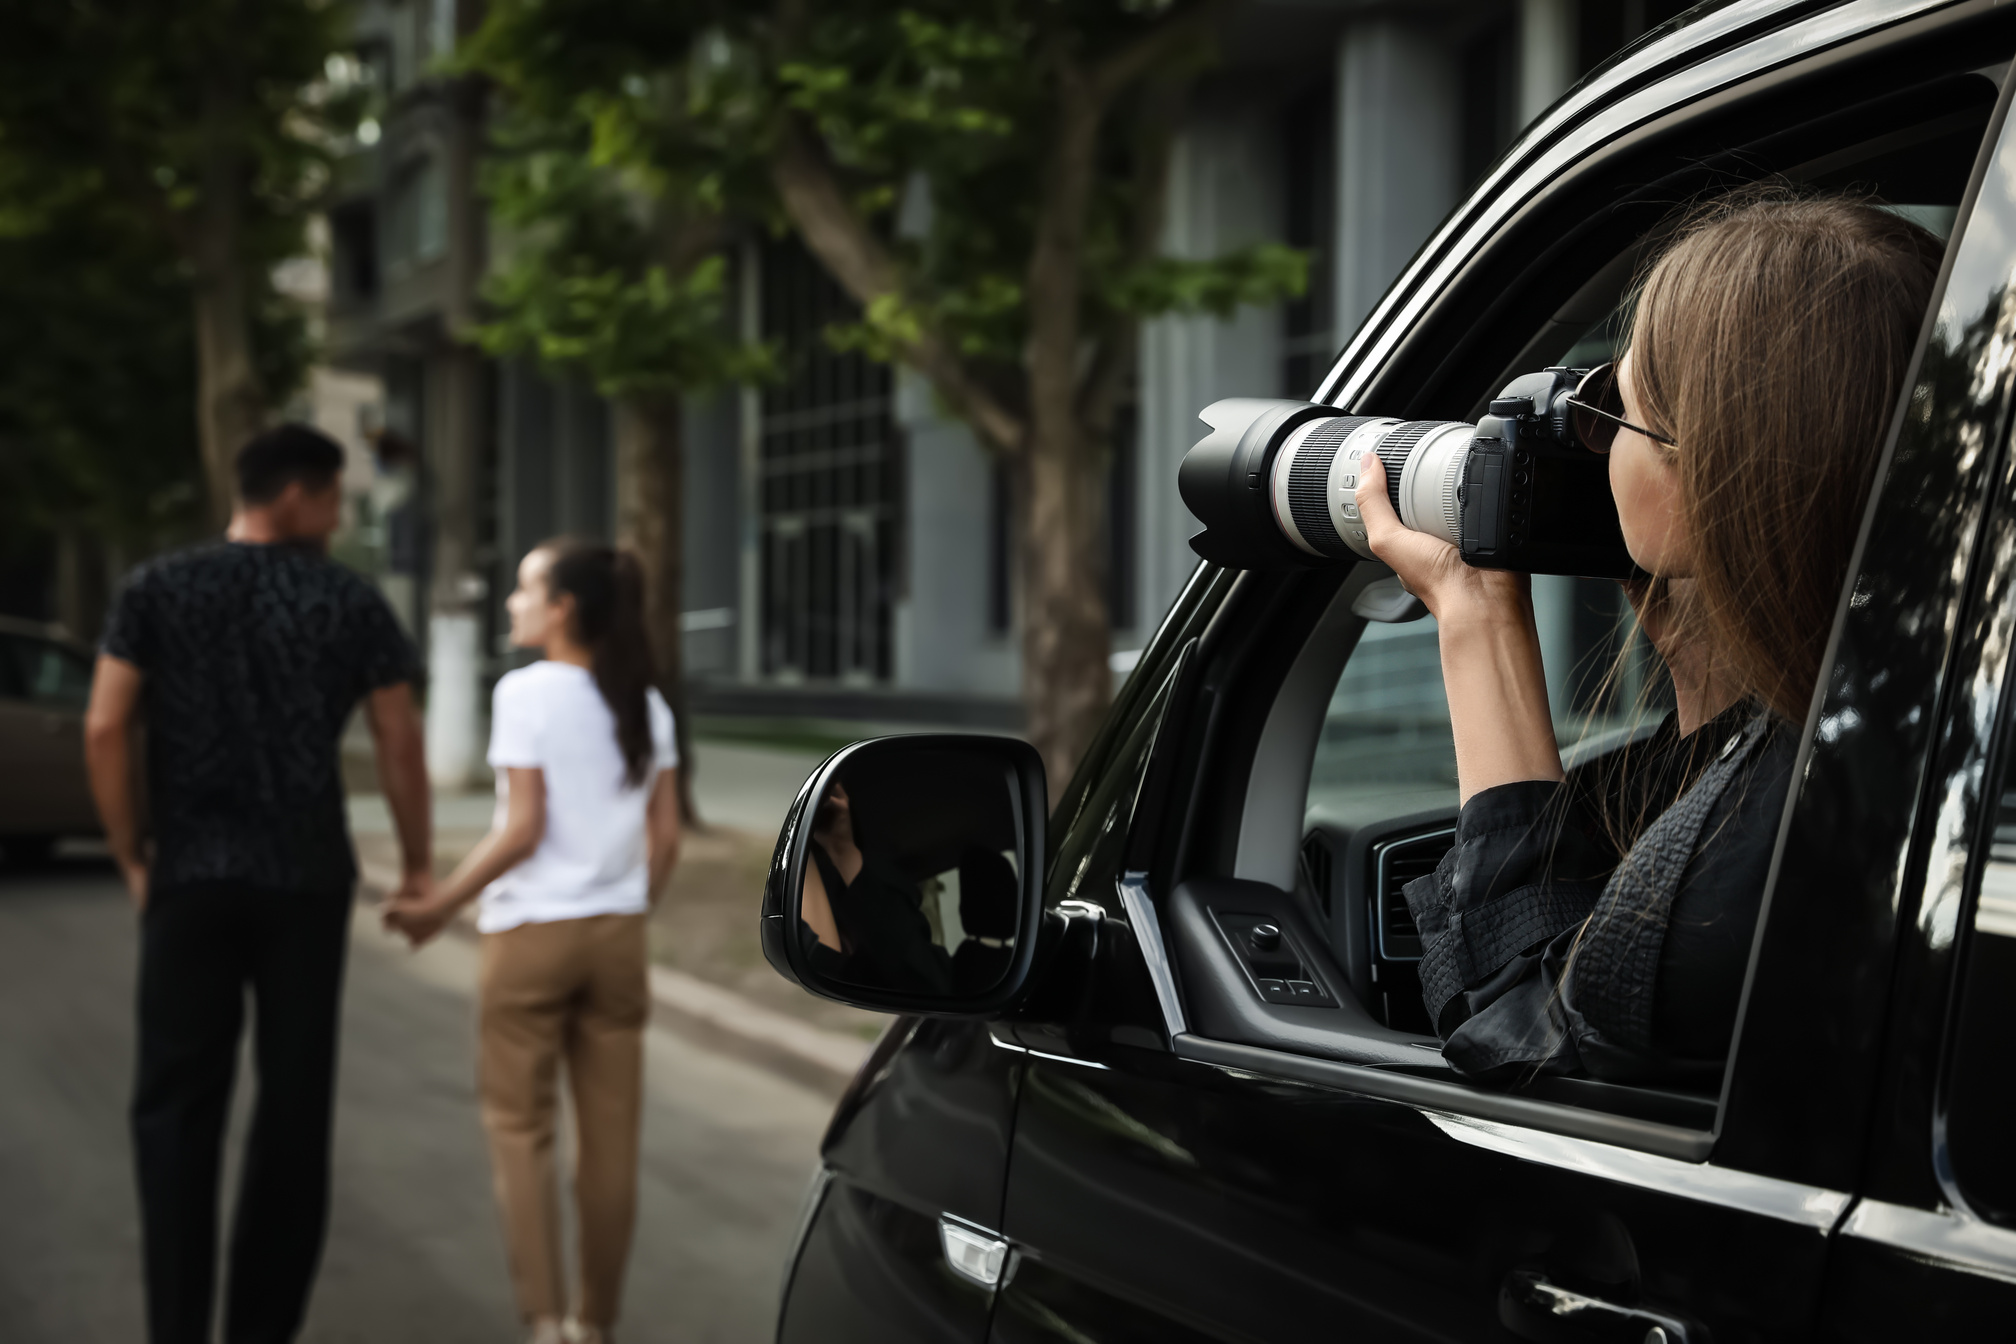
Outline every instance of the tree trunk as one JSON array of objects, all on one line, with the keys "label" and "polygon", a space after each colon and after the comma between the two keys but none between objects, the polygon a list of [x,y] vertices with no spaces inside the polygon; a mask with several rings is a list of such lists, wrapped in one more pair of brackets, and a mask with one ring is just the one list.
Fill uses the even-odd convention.
[{"label": "tree trunk", "polygon": [[1028,275],[1029,331],[1028,348],[1029,434],[1023,455],[1024,515],[1023,690],[1030,738],[1042,755],[1053,791],[1061,792],[1109,706],[1111,691],[1109,615],[1101,581],[1106,567],[1100,547],[1105,446],[1090,443],[1079,414],[1084,238],[1103,110],[1080,72],[1060,54],[1057,125]]},{"label": "tree trunk", "polygon": [[253,359],[249,286],[242,246],[246,168],[230,137],[235,101],[221,80],[209,92],[205,131],[209,144],[202,171],[200,203],[181,231],[192,272],[193,311],[198,363],[198,426],[211,522],[220,529],[228,519],[235,499],[234,458],[238,450],[265,425],[266,402]]},{"label": "tree trunk", "polygon": [[1111,704],[1109,613],[1101,581],[1107,565],[1101,551],[1104,455],[1074,433],[1036,437],[1023,461],[1023,689],[1029,737],[1043,757],[1052,798],[1059,796]]},{"label": "tree trunk", "polygon": [[683,670],[683,440],[682,401],[674,394],[625,397],[616,406],[618,540],[637,551],[645,576],[645,621],[660,688],[673,712],[680,765],[679,780],[681,815],[689,823],[699,823],[692,785],[694,772]]}]

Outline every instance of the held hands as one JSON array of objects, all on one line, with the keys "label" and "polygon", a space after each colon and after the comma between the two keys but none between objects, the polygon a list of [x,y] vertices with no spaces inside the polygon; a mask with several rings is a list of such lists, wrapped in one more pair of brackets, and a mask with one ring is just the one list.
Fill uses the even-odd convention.
[{"label": "held hands", "polygon": [[436,886],[429,875],[422,873],[407,873],[399,886],[389,895],[382,909],[381,921],[387,930],[405,936],[413,948],[419,948],[436,936],[453,918],[461,902],[452,899],[452,894]]},{"label": "held hands", "polygon": [[1356,500],[1372,551],[1394,571],[1408,591],[1421,600],[1440,623],[1513,618],[1530,625],[1530,581],[1527,575],[1475,568],[1465,563],[1457,549],[1441,539],[1405,527],[1390,502],[1383,463],[1368,451],[1361,461]]}]

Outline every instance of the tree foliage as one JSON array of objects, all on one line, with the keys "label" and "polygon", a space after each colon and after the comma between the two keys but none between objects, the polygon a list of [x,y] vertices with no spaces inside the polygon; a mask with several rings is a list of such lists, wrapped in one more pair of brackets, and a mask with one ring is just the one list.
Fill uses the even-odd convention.
[{"label": "tree foliage", "polygon": [[551,373],[586,377],[604,396],[678,395],[767,376],[772,365],[767,349],[740,341],[729,318],[721,214],[689,184],[684,200],[671,195],[677,177],[654,163],[629,125],[586,99],[569,116],[508,111],[483,176],[484,190],[509,245],[483,290],[492,315],[476,334],[492,355],[529,357]]},{"label": "tree foliage", "polygon": [[[145,330],[108,325],[102,359],[120,363],[126,344],[157,345],[172,331],[194,344],[186,368],[199,385],[178,401],[204,446],[212,497],[239,438],[293,388],[305,366],[302,330],[271,289],[273,264],[303,251],[303,229],[325,182],[337,138],[355,119],[364,91],[331,85],[328,62],[348,37],[348,13],[333,0],[93,0],[21,0],[8,6],[5,41],[0,41],[0,235],[18,241],[40,238],[63,259],[80,291],[103,291],[118,259],[132,259],[150,279],[139,287],[153,298],[165,294],[168,256],[189,311],[179,323]],[[89,275],[91,260],[49,231],[74,228],[110,241],[102,275]],[[154,440],[174,443],[181,435],[161,431]]]},{"label": "tree foliage", "polygon": [[[1055,77],[1043,58],[1046,47],[1084,52],[1126,47],[1170,20],[1176,5],[997,3],[820,8],[794,58],[782,60],[776,74],[783,104],[810,123],[861,218],[889,245],[902,270],[900,285],[870,301],[860,330],[840,335],[894,359],[935,329],[966,359],[1012,367],[1022,362],[1030,335],[1029,270],[1059,129]],[[1170,313],[1230,314],[1238,307],[1301,293],[1307,281],[1307,256],[1276,242],[1260,242],[1211,258],[1175,258],[1160,253],[1165,143],[1180,103],[1142,81],[1100,144],[1083,224],[1081,323],[1091,332]],[[1202,70],[1211,57],[1202,29],[1159,62],[1152,79],[1180,85]]]},{"label": "tree foliage", "polygon": [[1215,26],[1234,0],[780,0],[764,5],[686,0],[498,0],[484,36],[509,54],[513,85],[531,108],[569,108],[593,122],[588,158],[611,168],[663,179],[700,208],[791,227],[861,311],[830,338],[919,371],[985,446],[1010,461],[1018,487],[1024,694],[1031,732],[1060,785],[1107,707],[1109,622],[1102,586],[1105,462],[1137,362],[1140,322],[1167,313],[1215,313],[1303,292],[1305,255],[1267,241],[1206,259],[1165,255],[1163,222],[1173,150],[1189,88],[1212,60]]},{"label": "tree foliage", "polygon": [[0,529],[16,548],[64,527],[80,526],[127,551],[143,551],[192,531],[200,517],[201,478],[194,419],[194,348],[185,283],[178,258],[166,240],[111,212],[74,203],[32,216],[15,208],[0,245],[0,402]]}]

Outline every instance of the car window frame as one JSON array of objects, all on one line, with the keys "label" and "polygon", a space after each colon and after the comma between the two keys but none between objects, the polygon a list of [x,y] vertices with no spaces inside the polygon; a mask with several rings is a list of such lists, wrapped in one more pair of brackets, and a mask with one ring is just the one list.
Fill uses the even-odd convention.
[{"label": "car window frame", "polygon": [[[1701,1131],[1651,1126],[1609,1113],[1484,1091],[1461,1081],[1411,1077],[1329,1059],[1317,1059],[1226,1041],[1209,1041],[1188,1032],[1178,1043],[1179,1053],[1229,1066],[1277,1073],[1493,1120],[1504,1120],[1556,1133],[1582,1136],[1690,1161],[1701,1161],[1718,1148],[1729,1122],[1729,1084],[1740,1065],[1740,1051],[1733,1050],[1711,1128]],[[2009,96],[2006,82],[1989,120],[1973,174],[1960,206],[1954,236],[1956,243],[1966,227],[1990,144],[2003,124]],[[1759,918],[1759,944],[1770,913],[1768,898]],[[1811,741],[1811,722],[1800,755],[1803,767]],[[1379,379],[1369,374],[1357,379],[1360,386]],[[1739,1016],[1737,1042],[1743,1039],[1744,1019]],[[1746,983],[1744,1006],[1746,1015],[1751,993]],[[1771,80],[1780,80],[1783,71],[1772,71]],[[1335,371],[1325,386],[1337,385]],[[1788,798],[1788,815],[1797,800]],[[1349,350],[1339,366],[1351,362]],[[1752,975],[1757,969],[1753,948]]]}]

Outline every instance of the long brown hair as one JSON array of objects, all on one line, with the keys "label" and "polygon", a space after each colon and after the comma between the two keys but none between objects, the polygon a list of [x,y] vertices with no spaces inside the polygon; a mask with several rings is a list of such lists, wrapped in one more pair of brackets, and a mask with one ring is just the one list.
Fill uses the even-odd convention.
[{"label": "long brown hair", "polygon": [[574,637],[590,651],[592,675],[615,720],[617,742],[624,760],[626,783],[635,788],[645,781],[654,754],[647,694],[656,677],[644,623],[643,571],[633,552],[601,543],[559,538],[540,544],[550,558],[546,578],[549,602],[564,594],[574,598]]},{"label": "long brown hair", "polygon": [[1642,281],[1629,341],[1640,411],[1679,446],[1654,445],[1678,471],[1683,519],[1694,540],[1694,598],[1677,617],[1699,635],[1740,690],[1791,722],[1802,722],[1819,679],[1824,651],[1880,452],[1929,301],[1944,244],[1925,229],[1865,199],[1800,195],[1769,185],[1721,197],[1685,217]]}]

